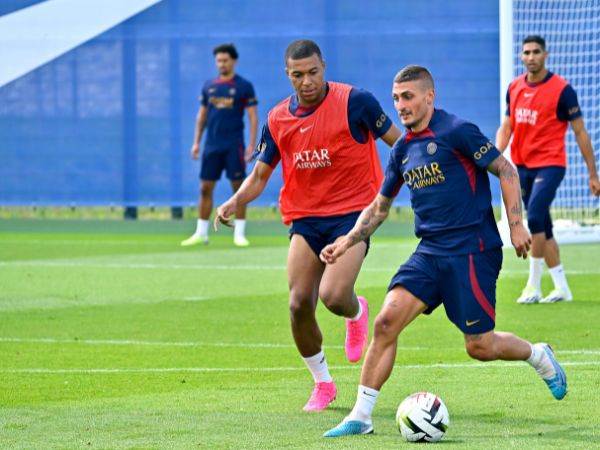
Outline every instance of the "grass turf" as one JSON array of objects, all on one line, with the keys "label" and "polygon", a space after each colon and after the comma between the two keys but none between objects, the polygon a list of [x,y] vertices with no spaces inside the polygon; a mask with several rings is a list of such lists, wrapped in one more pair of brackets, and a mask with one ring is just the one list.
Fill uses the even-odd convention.
[{"label": "grass turf", "polygon": [[[598,445],[600,419],[593,413],[600,388],[600,338],[597,331],[600,320],[598,245],[566,246],[561,250],[575,299],[571,304],[518,305],[513,302],[526,280],[527,264],[507,251],[498,289],[497,326],[531,340],[551,342],[567,371],[571,390],[565,400],[557,403],[532,369],[523,363],[475,363],[465,355],[461,333],[448,322],[442,309],[417,320],[401,335],[395,370],[383,390],[374,414],[375,435],[326,440],[320,434],[340,421],[353,405],[361,366],[347,363],[343,354],[344,322],[319,306],[318,315],[325,339],[326,353],[340,392],[334,407],[319,415],[301,412],[313,384],[294,347],[289,328],[285,266],[287,240],[284,227],[273,221],[249,223],[251,248],[235,249],[227,232],[212,237],[209,246],[182,249],[179,244],[193,226],[190,222],[157,222],[0,220],[0,405],[0,448],[154,448],[177,447],[218,448],[385,448],[415,445],[402,442],[394,424],[395,408],[410,393],[426,389],[440,395],[450,409],[451,425],[441,445],[445,448],[591,448]],[[389,278],[415,247],[408,223],[391,222],[378,232],[357,283],[358,292],[369,297],[373,319],[380,307]],[[551,282],[546,275],[543,288],[548,292]]]}]

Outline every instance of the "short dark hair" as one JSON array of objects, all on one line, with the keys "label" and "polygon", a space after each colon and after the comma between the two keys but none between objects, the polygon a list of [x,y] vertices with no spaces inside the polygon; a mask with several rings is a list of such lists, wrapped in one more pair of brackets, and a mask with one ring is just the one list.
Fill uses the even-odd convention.
[{"label": "short dark hair", "polygon": [[320,49],[318,45],[312,40],[303,39],[301,40],[296,40],[289,44],[285,52],[285,64],[290,59],[296,60],[310,57],[314,54],[317,54],[320,60],[322,60],[322,54]]},{"label": "short dark hair", "polygon": [[229,54],[232,59],[237,60],[239,56],[237,51],[233,43],[226,43],[216,46],[213,50],[213,55],[216,55],[215,56],[219,53],[225,53]]},{"label": "short dark hair", "polygon": [[523,39],[522,45],[524,45],[527,43],[538,43],[544,52],[546,49],[546,43],[543,37],[539,35],[529,35]]},{"label": "short dark hair", "polygon": [[424,67],[416,65],[408,65],[399,71],[394,78],[394,83],[399,83],[411,81],[418,80],[425,82],[427,87],[433,89],[434,87],[434,83],[433,78],[430,72]]}]

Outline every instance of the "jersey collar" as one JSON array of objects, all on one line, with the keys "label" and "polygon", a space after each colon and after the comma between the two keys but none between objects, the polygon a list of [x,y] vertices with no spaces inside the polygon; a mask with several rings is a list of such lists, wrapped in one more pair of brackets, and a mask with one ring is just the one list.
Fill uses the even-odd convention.
[{"label": "jersey collar", "polygon": [[528,82],[527,79],[527,74],[525,74],[525,76],[524,80],[527,86],[530,87],[536,87],[547,82],[553,75],[554,74],[550,71],[548,71],[548,72],[544,78],[544,79],[538,82]]},{"label": "jersey collar", "polygon": [[293,115],[297,117],[305,117],[313,113],[324,101],[326,99],[329,92],[329,85],[326,81],[326,93],[322,100],[316,105],[308,107],[304,107],[300,105],[298,99],[297,94],[292,95],[290,99],[289,108],[289,112]]},{"label": "jersey collar", "polygon": [[225,79],[220,77],[215,78],[213,81],[214,84],[231,84],[231,85],[235,84],[237,78],[237,74],[233,74],[235,75],[233,77],[229,79]]},{"label": "jersey collar", "polygon": [[431,118],[427,128],[419,132],[415,133],[409,130],[408,129],[405,135],[405,142],[407,143],[414,139],[431,137],[435,137],[435,133],[432,131],[432,127],[439,122],[441,113],[439,109],[434,109],[434,112]]}]

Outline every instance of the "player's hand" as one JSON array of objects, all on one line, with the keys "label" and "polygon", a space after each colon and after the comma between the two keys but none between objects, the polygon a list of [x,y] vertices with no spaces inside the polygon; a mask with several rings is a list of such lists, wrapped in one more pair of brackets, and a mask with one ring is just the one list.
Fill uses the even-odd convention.
[{"label": "player's hand", "polygon": [[594,177],[590,177],[589,182],[590,191],[591,191],[594,196],[600,196],[600,180],[597,175]]},{"label": "player's hand", "polygon": [[320,258],[323,263],[328,264],[334,264],[340,256],[341,256],[345,253],[350,246],[348,240],[344,237],[331,244],[330,244],[323,248],[320,254]]},{"label": "player's hand", "polygon": [[233,197],[224,204],[217,208],[215,218],[213,224],[215,232],[218,230],[218,224],[220,223],[224,225],[229,227],[233,227],[231,220],[237,209],[237,201]]},{"label": "player's hand", "polygon": [[191,149],[190,152],[191,157],[193,160],[197,160],[199,156],[199,146],[198,144],[194,144]]},{"label": "player's hand", "polygon": [[254,146],[252,145],[248,145],[245,150],[244,157],[245,162],[248,163],[252,160],[252,158],[254,151]]},{"label": "player's hand", "polygon": [[521,258],[526,259],[531,246],[531,236],[522,223],[512,226],[510,230],[511,241],[516,251],[517,257]]}]

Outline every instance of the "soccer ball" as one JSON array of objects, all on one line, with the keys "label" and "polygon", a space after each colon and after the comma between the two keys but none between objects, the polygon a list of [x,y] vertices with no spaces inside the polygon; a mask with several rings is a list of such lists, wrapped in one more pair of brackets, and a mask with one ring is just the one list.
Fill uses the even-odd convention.
[{"label": "soccer ball", "polygon": [[443,437],[449,424],[449,414],[447,408],[441,399],[434,394],[427,392],[420,392],[412,394],[408,397],[399,405],[396,416],[396,422],[400,432],[405,439],[410,442],[437,442]]}]

